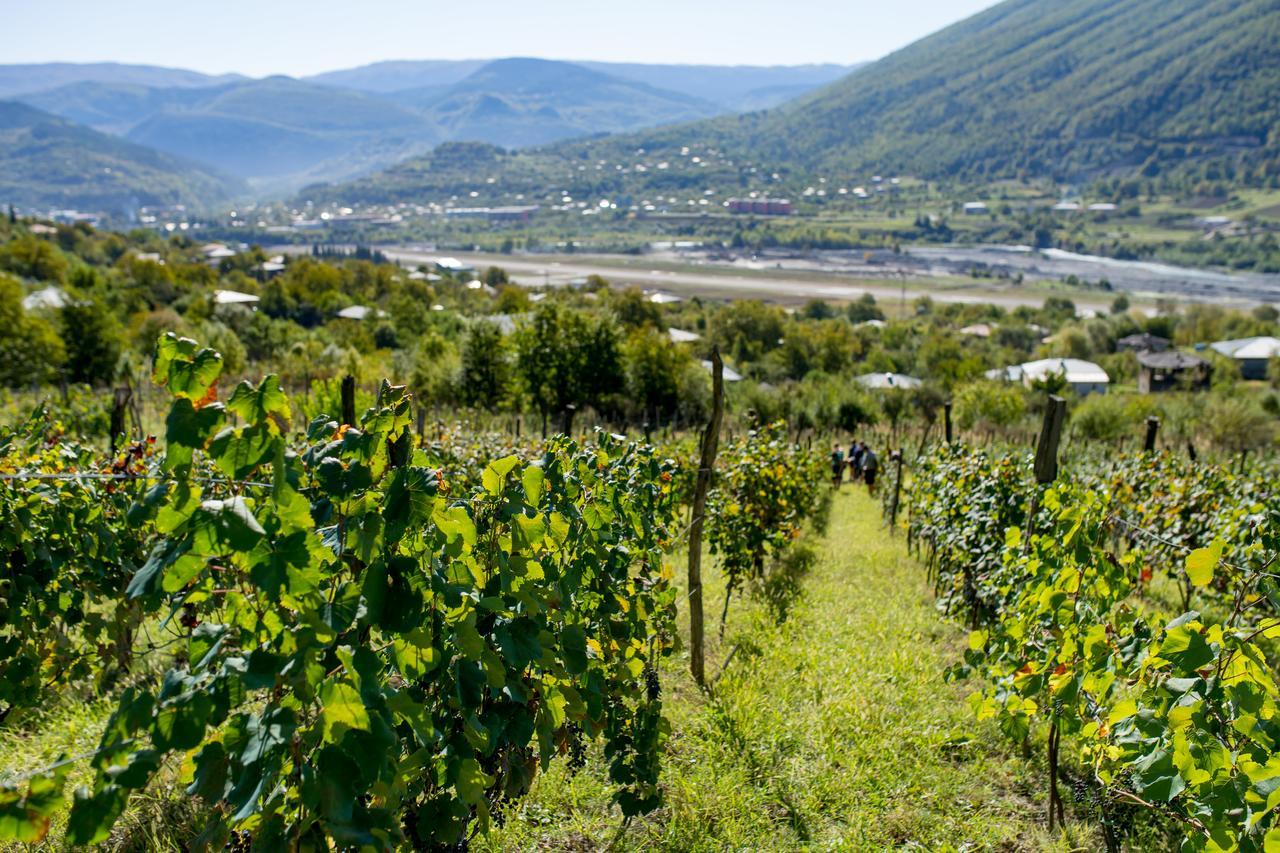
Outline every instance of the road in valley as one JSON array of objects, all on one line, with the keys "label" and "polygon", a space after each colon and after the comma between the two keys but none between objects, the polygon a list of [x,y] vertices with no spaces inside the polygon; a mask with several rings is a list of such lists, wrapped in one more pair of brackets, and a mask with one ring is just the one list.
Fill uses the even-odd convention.
[{"label": "road in valley", "polygon": [[[686,297],[696,296],[714,299],[757,299],[796,306],[812,299],[852,302],[868,292],[886,307],[926,295],[939,302],[998,304],[1007,308],[1042,305],[1049,292],[998,281],[960,282],[953,278],[902,275],[897,281],[880,270],[877,277],[789,269],[759,264],[749,267],[711,262],[693,262],[661,256],[509,255],[431,251],[414,247],[378,247],[390,258],[405,265],[429,264],[446,255],[481,270],[489,266],[503,267],[515,282],[527,286],[564,286],[597,274],[615,285],[633,285]],[[1069,294],[1077,306],[1098,310],[1107,308],[1114,294]]]}]

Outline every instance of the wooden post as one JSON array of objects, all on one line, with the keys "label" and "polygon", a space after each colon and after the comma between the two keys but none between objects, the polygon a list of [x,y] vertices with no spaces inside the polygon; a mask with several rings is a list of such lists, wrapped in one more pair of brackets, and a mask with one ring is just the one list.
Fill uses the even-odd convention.
[{"label": "wooden post", "polygon": [[1050,395],[1037,447],[1034,465],[1034,472],[1038,484],[1045,485],[1052,482],[1056,479],[1058,468],[1057,456],[1066,409],[1065,399],[1055,395]]},{"label": "wooden post", "polygon": [[521,437],[522,421],[522,416],[519,414],[517,414],[515,420],[515,438],[518,439]]},{"label": "wooden post", "polygon": [[1151,416],[1146,419],[1146,434],[1144,442],[1144,452],[1151,453],[1155,451],[1156,447],[1156,439],[1160,424],[1160,419],[1155,416]]},{"label": "wooden post", "polygon": [[425,432],[426,412],[426,408],[419,403],[416,413],[416,425],[417,433],[420,443],[424,438]]},{"label": "wooden post", "polygon": [[1187,448],[1190,461],[1194,463],[1197,461],[1197,452],[1194,444],[1192,440],[1188,438],[1187,443]]},{"label": "wooden post", "polygon": [[126,417],[132,396],[132,389],[128,386],[121,386],[114,389],[112,411],[110,417],[110,451],[113,456],[116,452],[119,439],[126,431]]},{"label": "wooden post", "polygon": [[[1034,529],[1035,516],[1038,509],[1040,487],[1047,485],[1056,479],[1058,468],[1057,455],[1066,408],[1066,401],[1059,396],[1050,395],[1036,451],[1034,470],[1037,482],[1027,513],[1024,547],[1029,547]],[[1048,748],[1049,778],[1049,826],[1054,827],[1055,813],[1060,819],[1062,814],[1061,798],[1057,788],[1058,764],[1057,726],[1051,726]]]},{"label": "wooden post", "polygon": [[355,425],[356,418],[355,411],[355,377],[351,375],[346,375],[341,382],[341,392],[342,424],[349,425]]},{"label": "wooden post", "polygon": [[903,475],[904,455],[902,449],[900,448],[894,452],[893,456],[896,461],[896,479],[894,492],[891,505],[890,520],[890,528],[891,534],[896,528],[896,519],[898,514]]},{"label": "wooden post", "polygon": [[949,400],[944,403],[944,412],[945,440],[947,445],[951,445],[953,441],[952,412],[952,401]]},{"label": "wooden post", "polygon": [[689,537],[688,572],[690,628],[690,659],[691,673],[699,685],[705,685],[704,636],[704,625],[701,566],[702,531],[706,505],[706,499],[718,450],[719,436],[723,412],[723,364],[716,346],[711,353],[713,387],[712,415],[702,437],[700,460],[696,480]]}]

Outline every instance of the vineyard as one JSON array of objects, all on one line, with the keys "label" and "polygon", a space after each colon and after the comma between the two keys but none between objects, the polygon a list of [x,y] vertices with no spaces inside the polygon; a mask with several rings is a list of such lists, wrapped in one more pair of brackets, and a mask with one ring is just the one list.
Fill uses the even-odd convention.
[{"label": "vineyard", "polygon": [[1036,483],[1029,459],[954,446],[926,461],[913,487],[909,538],[925,562],[941,611],[972,628],[966,654],[949,675],[979,684],[971,700],[980,719],[993,719],[1005,735],[1028,750],[1039,729],[1045,737],[1049,826],[1066,820],[1064,786],[1076,804],[1100,825],[1108,849],[1117,849],[1137,829],[1158,834],[1146,843],[1187,849],[1274,850],[1280,843],[1274,808],[1279,803],[1280,759],[1276,752],[1277,652],[1273,640],[1280,635],[1280,575],[1273,570],[1280,544],[1280,512],[1274,500],[1274,469],[1245,476],[1165,455],[1149,454],[1077,465],[1052,484]]},{"label": "vineyard", "polygon": [[[936,847],[963,835],[980,845],[1272,850],[1280,846],[1276,638],[1280,636],[1280,517],[1270,462],[1238,472],[1161,453],[1066,456],[1050,473],[1022,453],[940,442],[909,461],[895,453],[881,492],[887,527],[862,492],[831,489],[821,457],[779,422],[720,436],[719,407],[703,435],[651,444],[604,432],[536,440],[442,428],[423,435],[410,393],[384,382],[359,414],[344,393],[337,415],[302,419],[274,375],[224,388],[220,353],[170,333],[157,342],[152,375],[171,400],[161,437],[133,436],[109,452],[76,438],[45,408],[0,435],[0,745],[0,841],[133,848],[177,844],[200,849],[450,849],[593,845],[692,847],[891,846],[914,840]],[[16,744],[80,701],[97,708],[88,746],[39,759]],[[181,810],[145,844],[128,829]],[[713,572],[699,575],[703,533]],[[719,616],[704,638],[702,607]]]}]

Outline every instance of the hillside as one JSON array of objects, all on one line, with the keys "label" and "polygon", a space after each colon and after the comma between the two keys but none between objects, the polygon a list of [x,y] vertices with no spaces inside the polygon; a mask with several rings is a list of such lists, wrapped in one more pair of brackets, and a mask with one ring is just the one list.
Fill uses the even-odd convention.
[{"label": "hillside", "polygon": [[844,77],[865,63],[851,65],[817,64],[790,66],[750,66],[680,65],[602,62],[580,62],[582,66],[663,89],[681,92],[719,105],[725,111],[738,111],[759,109],[775,106]]},{"label": "hillside", "polygon": [[1275,160],[1280,142],[1275,130],[1280,113],[1280,7],[1273,0],[1011,0],[920,41],[811,96],[773,113],[723,122],[718,129],[741,148],[767,152],[775,159],[817,167],[989,178],[1025,173],[1073,178],[1104,170],[1137,168],[1151,159],[1151,172],[1190,158],[1239,154]]},{"label": "hillside", "polygon": [[[683,95],[715,104],[718,113],[774,106],[789,98],[806,93],[842,77],[857,66],[818,64],[794,66],[734,66],[654,64],[590,61],[572,61],[559,64],[585,68],[616,78]],[[424,60],[420,61],[389,61],[315,75],[306,79],[312,82],[389,95],[411,91],[440,93],[492,63],[484,60]]]},{"label": "hillside", "polygon": [[571,137],[628,130],[715,115],[719,110],[714,104],[686,95],[626,80],[570,63],[521,58],[493,61],[442,92],[436,87],[396,93],[397,102],[419,110],[437,124],[448,139],[488,142],[509,147],[524,147]]},{"label": "hillside", "polygon": [[213,76],[189,70],[146,65],[134,65],[110,62],[102,63],[56,63],[0,64],[0,98],[11,98],[16,95],[42,91],[75,83],[88,82],[156,87],[194,87],[214,85],[242,79],[239,75],[225,75]]},{"label": "hillside", "polygon": [[256,183],[266,191],[292,188],[308,180],[348,178],[426,149],[439,138],[430,122],[417,113],[362,93],[331,88],[280,76],[198,88],[154,88],[136,85],[82,82],[20,97],[23,102],[144,145],[201,162]]},{"label": "hillside", "polygon": [[163,205],[182,204],[198,209],[221,202],[244,189],[243,185],[195,164],[80,126],[23,104],[0,101],[0,202],[35,209],[65,207],[130,215],[139,205]]},{"label": "hillside", "polygon": [[[1067,0],[1010,0],[926,38],[784,107],[581,142],[564,143],[514,155],[497,155],[485,173],[509,194],[559,188],[574,196],[602,193],[636,197],[693,189],[753,186],[768,191],[765,174],[780,174],[779,191],[793,192],[826,175],[865,181],[875,174],[900,174],[973,183],[1023,176],[1078,182],[1104,175],[1186,173],[1237,182],[1263,183],[1280,173],[1280,11],[1272,0]],[[355,184],[324,191],[332,198],[373,202],[449,192],[470,182],[467,173],[426,162],[404,164]],[[582,163],[602,160],[618,167],[610,173],[579,168]],[[702,155],[698,168],[690,168],[689,152]]]}]

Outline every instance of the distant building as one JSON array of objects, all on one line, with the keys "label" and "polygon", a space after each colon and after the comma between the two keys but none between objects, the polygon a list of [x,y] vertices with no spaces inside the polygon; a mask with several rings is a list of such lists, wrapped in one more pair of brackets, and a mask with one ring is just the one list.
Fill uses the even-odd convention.
[{"label": "distant building", "polygon": [[894,388],[905,389],[919,388],[923,384],[921,379],[905,375],[893,373],[872,373],[858,376],[855,381],[867,388],[874,389],[890,389]]},{"label": "distant building", "polygon": [[215,305],[228,305],[241,304],[256,308],[256,304],[260,301],[260,297],[256,295],[232,290],[219,289],[214,291],[213,301]]},{"label": "distant building", "polygon": [[1034,382],[1041,381],[1055,375],[1061,375],[1067,384],[1078,394],[1104,393],[1110,382],[1109,376],[1102,367],[1094,363],[1078,359],[1068,358],[1048,358],[988,371],[985,375],[989,378],[1022,383],[1029,386]]},{"label": "distant building", "polygon": [[453,275],[457,277],[470,276],[474,276],[476,271],[475,268],[465,264],[456,258],[450,257],[439,257],[435,263],[436,267],[439,272]]},{"label": "distant building", "polygon": [[[725,364],[723,367],[723,380],[726,382],[735,382],[743,380],[743,376]],[[700,362],[703,368],[712,373],[713,366],[712,362],[708,360],[704,360]]]},{"label": "distant building", "polygon": [[1054,205],[1052,209],[1058,212],[1076,212],[1080,211],[1081,207],[1080,203],[1064,201]]},{"label": "distant building", "polygon": [[673,343],[690,343],[701,339],[701,336],[696,333],[670,327],[667,331],[669,338]]},{"label": "distant building", "polygon": [[663,292],[654,292],[648,295],[647,300],[652,303],[657,304],[675,304],[683,301],[683,298],[677,295]]},{"label": "distant building", "polygon": [[1168,339],[1148,333],[1137,333],[1120,338],[1117,342],[1117,350],[1121,351],[1161,353],[1168,349],[1171,343]]},{"label": "distant building", "polygon": [[361,305],[353,305],[339,310],[335,315],[337,318],[358,321],[363,321],[371,316],[375,316],[380,318],[387,316],[385,311]]},{"label": "distant building", "polygon": [[990,338],[994,330],[990,324],[982,323],[967,326],[959,330],[960,334],[983,338]]},{"label": "distant building", "polygon": [[963,206],[963,213],[967,215],[985,215],[988,211],[988,207],[986,203],[979,201],[966,202]]},{"label": "distant building", "polygon": [[727,208],[731,214],[747,214],[777,216],[787,216],[793,214],[793,207],[790,199],[758,198],[730,198],[726,203]]},{"label": "distant building", "polygon": [[451,208],[444,211],[447,218],[482,218],[492,222],[501,221],[529,222],[534,213],[539,210],[539,205],[482,207],[468,208]]},{"label": "distant building", "polygon": [[69,299],[64,291],[56,287],[49,287],[32,292],[22,299],[22,309],[29,311],[45,309],[52,310],[60,309],[69,304]]},{"label": "distant building", "polygon": [[1138,389],[1140,393],[1152,393],[1182,388],[1203,389],[1208,387],[1212,366],[1205,360],[1189,353],[1145,351],[1137,355],[1139,366]]},{"label": "distant building", "polygon": [[1240,365],[1242,377],[1246,379],[1261,380],[1266,379],[1270,360],[1280,356],[1280,339],[1266,336],[1248,338],[1216,342],[1210,345],[1214,351],[1236,360]]},{"label": "distant building", "polygon": [[1117,205],[1110,203],[1093,203],[1088,205],[1088,211],[1093,212],[1113,212],[1117,210]]}]

